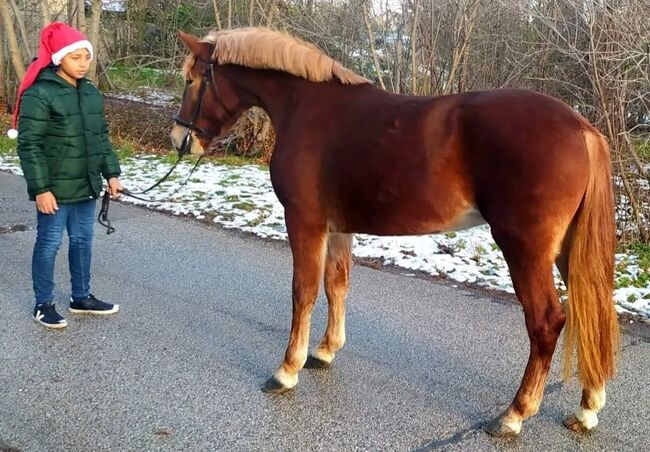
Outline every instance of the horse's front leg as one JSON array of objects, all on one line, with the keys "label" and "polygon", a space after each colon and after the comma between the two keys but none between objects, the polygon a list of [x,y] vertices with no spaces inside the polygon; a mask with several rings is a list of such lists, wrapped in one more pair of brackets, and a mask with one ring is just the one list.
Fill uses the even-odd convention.
[{"label": "horse's front leg", "polygon": [[308,218],[298,212],[286,209],[285,218],[289,240],[293,256],[293,272],[292,295],[293,311],[290,337],[284,360],[278,370],[266,382],[262,389],[266,392],[283,393],[295,387],[298,381],[298,373],[304,365],[307,358],[312,310],[317,296],[323,271],[327,236],[326,222]]}]

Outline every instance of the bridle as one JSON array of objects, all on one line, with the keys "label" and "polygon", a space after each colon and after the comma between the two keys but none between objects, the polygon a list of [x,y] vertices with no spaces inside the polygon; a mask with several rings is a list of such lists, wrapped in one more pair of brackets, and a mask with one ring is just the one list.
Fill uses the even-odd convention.
[{"label": "bridle", "polygon": [[[183,140],[181,146],[178,150],[179,155],[185,155],[189,153],[188,147],[191,140],[191,132],[204,136],[208,135],[206,131],[196,126],[196,121],[201,111],[204,96],[209,82],[212,81],[214,85],[214,60],[208,60],[197,57],[197,61],[206,63],[207,65],[202,77],[197,100],[192,110],[191,120],[187,121],[179,116],[180,111],[172,117],[175,122],[187,129],[187,133]],[[192,82],[189,78],[186,82],[186,86]]]},{"label": "bridle", "polygon": [[[198,135],[207,136],[207,132],[195,124],[200,114],[204,96],[208,85],[211,81],[214,85],[214,60],[208,60],[201,58],[197,58],[197,61],[205,62],[207,65],[202,77],[197,100],[193,107],[192,112],[191,119],[188,121],[180,117],[180,110],[172,118],[176,123],[186,128],[187,132],[182,141],[181,145],[177,150],[177,159],[171,168],[161,179],[145,190],[138,192],[132,192],[127,189],[119,191],[126,196],[147,202],[161,202],[166,200],[149,199],[141,197],[161,184],[171,175],[182,159],[184,155],[190,154],[190,148],[192,137],[192,132]],[[110,200],[110,193],[106,189],[102,201],[102,205],[98,218],[98,222],[107,229],[107,234],[112,234],[116,230],[111,225],[108,215]],[[203,155],[201,155],[182,184],[173,192],[168,195],[166,199],[170,198],[182,189],[187,183],[202,159]],[[192,80],[186,80],[186,86],[190,84]]]}]

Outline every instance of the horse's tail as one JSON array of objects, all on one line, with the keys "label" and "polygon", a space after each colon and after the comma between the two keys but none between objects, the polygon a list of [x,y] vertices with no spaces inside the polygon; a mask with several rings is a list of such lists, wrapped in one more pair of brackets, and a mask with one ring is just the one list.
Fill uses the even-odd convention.
[{"label": "horse's tail", "polygon": [[564,348],[564,376],[567,380],[572,372],[573,349],[577,349],[578,377],[583,387],[600,389],[614,375],[620,335],[616,312],[613,303],[615,235],[614,201],[609,150],[606,139],[591,127],[583,132],[590,163],[589,177],[585,193],[578,211],[573,220],[573,231],[569,250],[568,300],[566,304],[566,317]]}]

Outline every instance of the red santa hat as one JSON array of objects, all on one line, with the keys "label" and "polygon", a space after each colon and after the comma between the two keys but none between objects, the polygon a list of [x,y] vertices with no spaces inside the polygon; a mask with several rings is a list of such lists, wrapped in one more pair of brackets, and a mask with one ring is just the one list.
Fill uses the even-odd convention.
[{"label": "red santa hat", "polygon": [[59,65],[65,56],[80,49],[87,49],[92,59],[93,55],[93,47],[84,34],[64,23],[54,22],[44,27],[41,33],[38,57],[30,64],[18,90],[13,116],[12,128],[6,133],[10,138],[15,139],[18,134],[16,129],[19,115],[20,102],[22,95],[33,83],[42,69],[46,68],[49,64]]}]

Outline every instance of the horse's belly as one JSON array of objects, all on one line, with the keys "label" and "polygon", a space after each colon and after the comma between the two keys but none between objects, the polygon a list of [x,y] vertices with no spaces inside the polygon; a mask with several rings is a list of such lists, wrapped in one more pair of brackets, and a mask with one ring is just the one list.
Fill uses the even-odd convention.
[{"label": "horse's belly", "polygon": [[469,206],[466,210],[461,212],[449,225],[444,228],[444,231],[439,231],[442,232],[459,231],[481,225],[486,224],[486,221],[477,209],[473,206]]},{"label": "horse's belly", "polygon": [[415,222],[412,224],[405,220],[403,227],[407,229],[406,234],[424,234],[448,232],[464,230],[487,223],[475,206],[469,205],[468,206],[459,208],[454,212],[448,215],[431,215],[431,217],[423,221]]},{"label": "horse's belly", "polygon": [[473,205],[468,205],[451,209],[445,212],[433,209],[428,213],[426,209],[422,209],[417,212],[400,209],[393,211],[392,209],[382,210],[356,208],[354,215],[348,215],[345,221],[337,221],[330,217],[330,228],[331,232],[364,233],[378,235],[418,235],[462,230],[485,224],[487,222]]}]

